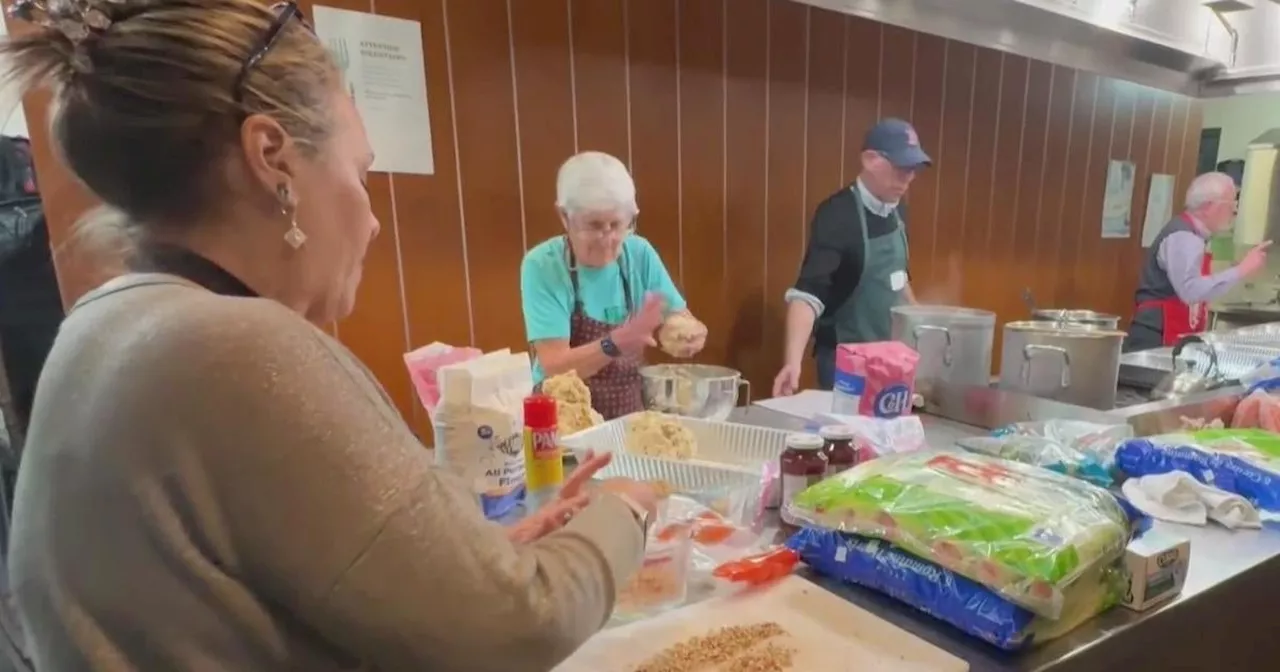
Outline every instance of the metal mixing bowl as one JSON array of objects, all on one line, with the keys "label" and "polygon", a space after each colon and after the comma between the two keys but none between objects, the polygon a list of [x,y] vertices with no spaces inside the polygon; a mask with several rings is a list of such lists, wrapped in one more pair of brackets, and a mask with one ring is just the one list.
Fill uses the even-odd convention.
[{"label": "metal mixing bowl", "polygon": [[740,388],[747,387],[746,402],[750,402],[749,381],[745,380],[740,372],[726,367],[696,364],[659,364],[639,368],[643,383],[642,394],[646,409],[672,414],[717,421],[725,420],[737,404]]}]

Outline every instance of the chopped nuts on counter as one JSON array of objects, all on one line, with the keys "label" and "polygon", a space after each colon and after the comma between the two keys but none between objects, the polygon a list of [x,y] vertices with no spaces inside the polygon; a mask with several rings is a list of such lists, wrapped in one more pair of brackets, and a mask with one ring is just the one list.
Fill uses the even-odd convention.
[{"label": "chopped nuts on counter", "polygon": [[722,627],[704,635],[694,637],[672,646],[635,668],[634,672],[711,672],[720,670],[738,672],[783,672],[791,668],[794,651],[769,640],[786,635],[786,631],[777,623],[766,622],[757,624]]},{"label": "chopped nuts on counter", "polygon": [[760,647],[754,648],[735,658],[720,668],[725,672],[785,672],[792,669],[795,650],[770,642]]}]

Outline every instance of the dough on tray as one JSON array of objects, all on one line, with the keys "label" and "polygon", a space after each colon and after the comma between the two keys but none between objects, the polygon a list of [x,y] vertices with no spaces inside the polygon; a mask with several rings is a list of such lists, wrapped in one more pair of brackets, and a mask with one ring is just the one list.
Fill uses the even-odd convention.
[{"label": "dough on tray", "polygon": [[661,349],[668,354],[677,357],[688,357],[694,354],[691,350],[692,344],[705,336],[707,332],[707,326],[688,313],[681,312],[670,316],[658,331],[658,339]]},{"label": "dough on tray", "polygon": [[683,460],[693,458],[696,453],[696,441],[692,431],[679,422],[678,418],[650,411],[646,411],[629,420],[627,427],[627,448],[629,452],[644,456]]},{"label": "dough on tray", "polygon": [[604,418],[591,407],[591,391],[574,370],[545,379],[542,384],[542,392],[556,400],[557,408],[558,432],[562,437],[584,430],[602,423]]}]

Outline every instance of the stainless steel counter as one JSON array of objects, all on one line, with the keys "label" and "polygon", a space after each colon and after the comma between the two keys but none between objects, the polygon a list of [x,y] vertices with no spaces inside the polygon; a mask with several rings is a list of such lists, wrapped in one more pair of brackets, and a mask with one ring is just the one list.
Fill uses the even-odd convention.
[{"label": "stainless steel counter", "polygon": [[1210,306],[1214,329],[1228,328],[1261,324],[1280,321],[1280,306],[1272,302],[1251,302],[1247,303],[1236,303],[1214,304]]},{"label": "stainless steel counter", "polygon": [[[1230,532],[1218,527],[1201,528],[1156,522],[1157,527],[1191,540],[1191,561],[1186,585],[1180,597],[1162,607],[1139,613],[1118,607],[1087,623],[1065,637],[1019,654],[1007,654],[942,622],[878,593],[813,575],[807,578],[886,620],[970,662],[972,671],[1132,672],[1138,670],[1275,670],[1280,656],[1280,637],[1273,634],[1271,625],[1280,606],[1280,530]],[[931,447],[949,447],[957,438],[985,432],[980,428],[923,414],[922,418]],[[789,429],[803,429],[803,421],[762,407],[737,408],[730,421]]]}]

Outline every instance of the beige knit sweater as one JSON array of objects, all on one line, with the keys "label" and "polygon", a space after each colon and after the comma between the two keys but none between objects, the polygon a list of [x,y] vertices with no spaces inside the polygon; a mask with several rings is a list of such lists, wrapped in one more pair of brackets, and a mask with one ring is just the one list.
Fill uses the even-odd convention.
[{"label": "beige knit sweater", "polygon": [[62,327],[40,383],[17,492],[12,569],[18,606],[40,672],[101,671],[415,670],[449,672],[547,671],[601,627],[612,607],[616,585],[636,569],[642,555],[642,536],[627,505],[609,495],[597,500],[562,530],[528,546],[512,546],[500,526],[484,521],[466,485],[437,470],[369,372],[341,345],[274,301],[218,296],[169,275],[131,275],[112,282],[80,300]]}]

